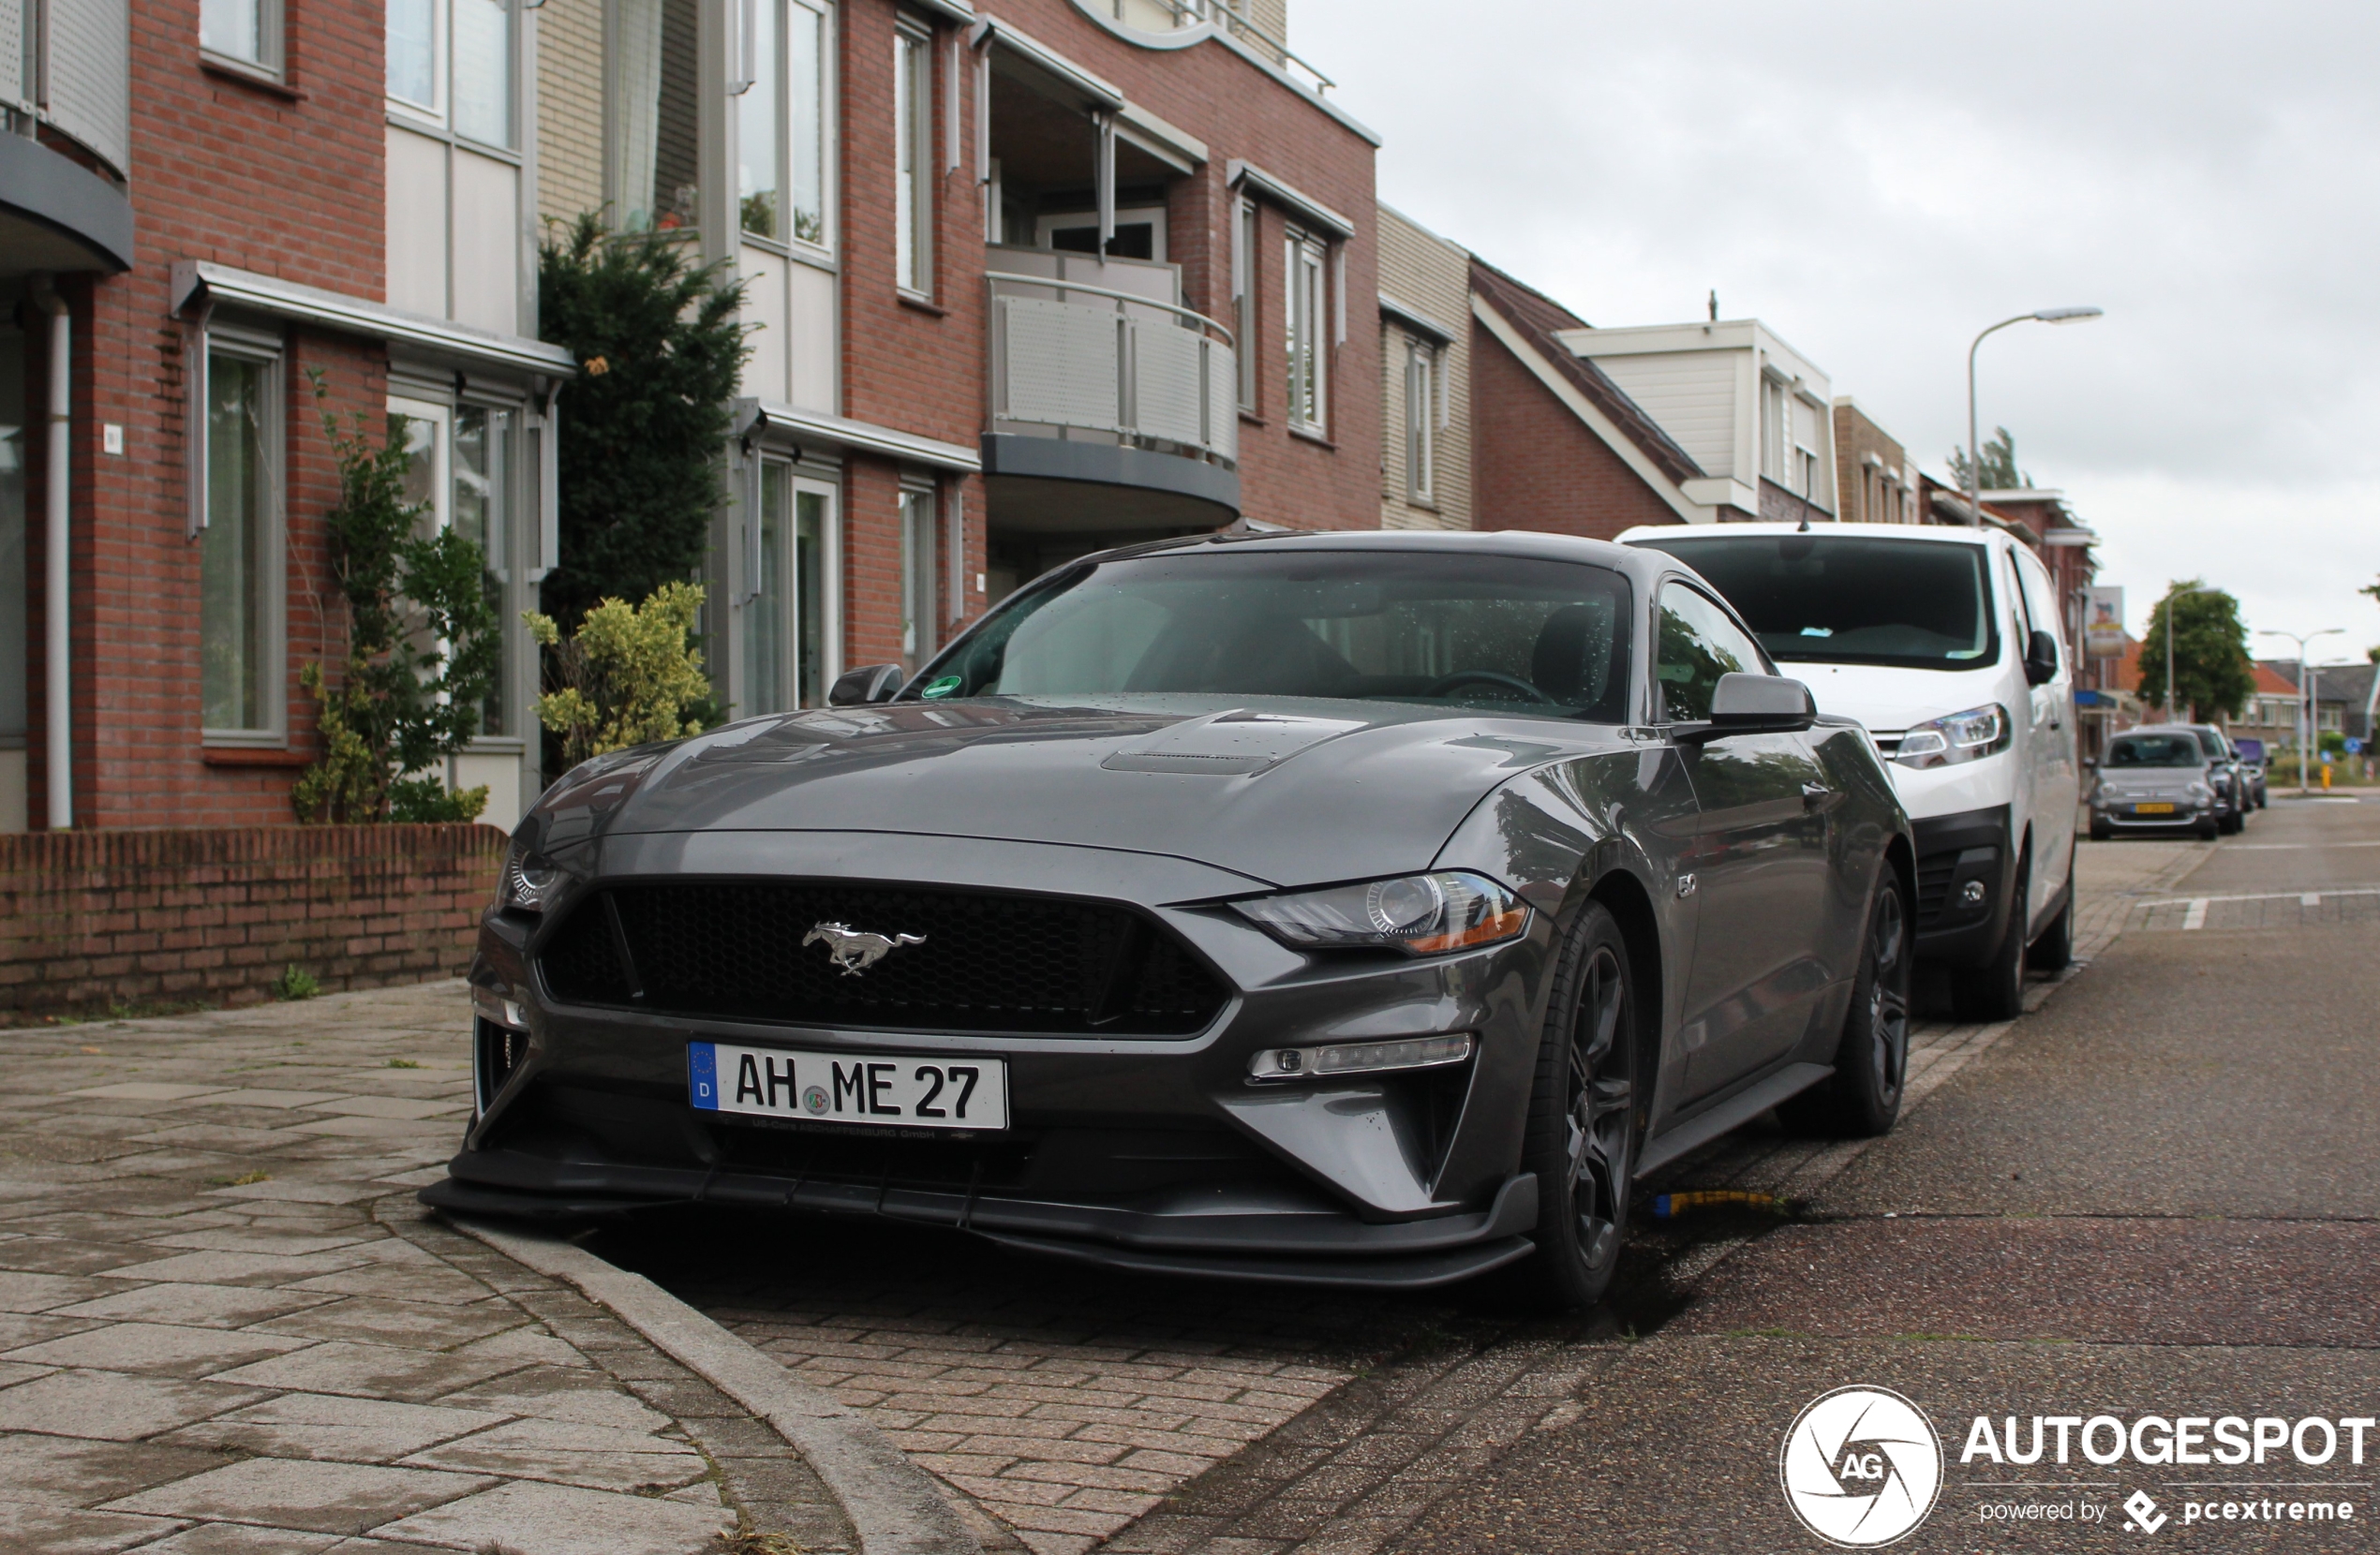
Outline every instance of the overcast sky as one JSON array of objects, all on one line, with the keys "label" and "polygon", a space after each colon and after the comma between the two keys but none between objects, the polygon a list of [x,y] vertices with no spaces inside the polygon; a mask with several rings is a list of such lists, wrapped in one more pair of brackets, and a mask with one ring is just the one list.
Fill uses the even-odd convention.
[{"label": "overcast sky", "polygon": [[[1340,83],[1333,97],[1382,136],[1379,198],[1606,326],[1700,318],[1714,287],[1725,318],[1758,317],[1816,363],[1942,480],[1950,449],[1965,441],[1964,353],[1984,325],[2042,306],[2100,304],[2105,320],[2004,330],[1982,348],[1981,422],[2012,429],[2022,466],[2101,533],[2100,581],[2123,585],[2135,631],[2170,579],[2199,576],[2241,597],[2252,628],[2348,629],[2316,658],[2358,658],[2380,638],[2380,606],[2354,590],[2380,576],[2380,523],[2373,508],[2380,427],[2380,5],[1825,0],[1796,6],[1688,0],[1291,0],[1292,45]],[[2296,651],[2258,637],[2259,655]]]}]

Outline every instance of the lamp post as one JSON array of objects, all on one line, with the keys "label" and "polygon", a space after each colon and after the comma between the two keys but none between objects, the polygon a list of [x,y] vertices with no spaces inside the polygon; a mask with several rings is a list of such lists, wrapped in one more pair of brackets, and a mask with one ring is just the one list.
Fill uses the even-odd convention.
[{"label": "lamp post", "polygon": [[1976,388],[1976,353],[1985,339],[2001,330],[2027,320],[2063,325],[2103,317],[2104,310],[2096,306],[2071,306],[2037,310],[2007,318],[1982,331],[1971,345],[1968,377],[1970,437],[1968,448],[1968,492],[1971,523],[1980,527],[1980,455]]},{"label": "lamp post", "polygon": [[[2298,662],[2299,666],[2298,753],[2299,758],[2301,797],[2310,792],[2308,754],[2309,718],[2307,701],[2309,683],[2308,643],[2323,635],[2344,634],[2343,629],[2324,629],[2305,635],[2260,628],[2258,634],[2286,638],[2296,643],[2299,650]],[[2313,727],[2318,730],[2318,711],[2313,720]],[[2170,642],[2171,628],[2168,624],[2168,637]]]},{"label": "lamp post", "polygon": [[2166,722],[2176,722],[2174,628],[2172,612],[2174,602],[2182,596],[2196,593],[2214,593],[2220,591],[2209,587],[2175,587],[2162,602],[2165,616],[2165,646],[2166,671],[2164,700]]}]

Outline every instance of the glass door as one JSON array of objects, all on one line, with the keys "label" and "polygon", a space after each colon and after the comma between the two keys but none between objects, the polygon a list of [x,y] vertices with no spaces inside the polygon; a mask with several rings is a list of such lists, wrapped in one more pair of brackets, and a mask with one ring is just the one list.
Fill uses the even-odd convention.
[{"label": "glass door", "polygon": [[743,685],[736,716],[745,717],[825,706],[826,692],[839,668],[835,648],[840,635],[840,590],[831,585],[840,563],[835,521],[837,488],[831,483],[796,474],[791,463],[764,461],[760,478],[759,529],[751,555],[757,569],[744,607]]}]

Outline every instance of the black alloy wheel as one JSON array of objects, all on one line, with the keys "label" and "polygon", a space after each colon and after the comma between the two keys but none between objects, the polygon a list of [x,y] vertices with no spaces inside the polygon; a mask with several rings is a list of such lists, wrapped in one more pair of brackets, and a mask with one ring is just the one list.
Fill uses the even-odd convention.
[{"label": "black alloy wheel", "polygon": [[1996,1022],[2015,1019],[2022,1011],[2030,889],[2030,848],[2028,844],[2010,886],[2006,926],[2001,940],[1990,960],[1981,967],[1954,969],[1951,975],[1952,1002],[1956,1018],[1968,1022]]},{"label": "black alloy wheel", "polygon": [[1888,1133],[1897,1119],[1907,1075],[1913,940],[1901,883],[1887,868],[1871,908],[1852,1000],[1830,1078],[1789,1100],[1778,1111],[1791,1128],[1845,1137],[1873,1137]]},{"label": "black alloy wheel", "polygon": [[1524,1145],[1524,1168],[1536,1173],[1539,1184],[1537,1251],[1515,1271],[1527,1303],[1541,1310],[1569,1311],[1589,1305],[1606,1294],[1616,1269],[1629,1205],[1641,1128],[1635,1070],[1637,1009],[1628,945],[1614,919],[1599,902],[1584,906],[1561,959],[1532,1091]]}]

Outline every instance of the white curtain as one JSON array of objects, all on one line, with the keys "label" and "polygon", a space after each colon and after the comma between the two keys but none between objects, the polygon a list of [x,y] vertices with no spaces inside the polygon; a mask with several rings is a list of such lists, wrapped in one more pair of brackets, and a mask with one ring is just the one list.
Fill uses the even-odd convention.
[{"label": "white curtain", "polygon": [[663,0],[615,0],[617,32],[613,52],[617,74],[616,115],[610,170],[614,221],[624,230],[646,230],[652,226],[662,77]]}]

